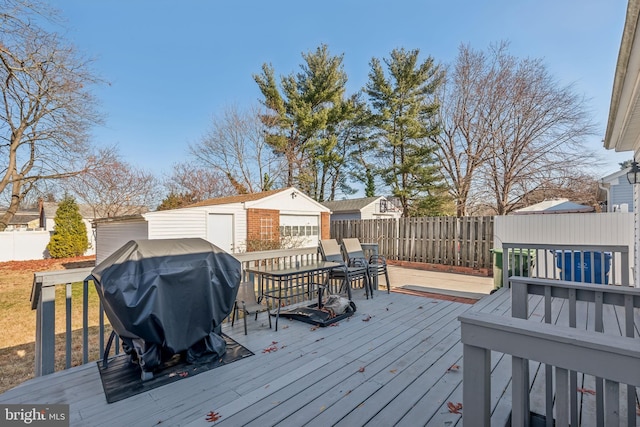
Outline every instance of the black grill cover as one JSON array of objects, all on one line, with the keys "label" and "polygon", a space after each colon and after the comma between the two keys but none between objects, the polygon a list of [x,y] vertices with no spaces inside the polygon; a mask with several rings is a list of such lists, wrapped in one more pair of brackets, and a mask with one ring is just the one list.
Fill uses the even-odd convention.
[{"label": "black grill cover", "polygon": [[226,350],[225,340],[219,335],[221,322],[231,313],[241,278],[241,264],[236,258],[205,240],[197,238],[180,239],[131,240],[94,268],[92,272],[97,290],[114,331],[123,339],[123,346],[128,353],[134,351],[142,369],[149,371],[177,353],[184,353],[190,362],[203,358],[221,357]]}]

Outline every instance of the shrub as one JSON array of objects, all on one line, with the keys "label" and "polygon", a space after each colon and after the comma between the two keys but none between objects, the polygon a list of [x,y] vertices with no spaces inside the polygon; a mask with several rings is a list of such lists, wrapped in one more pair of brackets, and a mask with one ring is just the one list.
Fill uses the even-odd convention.
[{"label": "shrub", "polygon": [[54,219],[55,225],[54,231],[47,248],[52,258],[62,258],[80,256],[84,254],[89,246],[86,226],[79,211],[79,207],[72,197],[66,196],[59,205]]}]

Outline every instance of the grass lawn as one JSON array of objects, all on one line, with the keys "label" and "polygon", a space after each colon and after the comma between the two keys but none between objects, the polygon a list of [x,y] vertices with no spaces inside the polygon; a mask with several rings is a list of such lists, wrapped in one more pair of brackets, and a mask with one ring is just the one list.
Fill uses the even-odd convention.
[{"label": "grass lawn", "polygon": [[[35,348],[34,342],[36,311],[31,309],[30,298],[34,272],[58,270],[80,266],[86,267],[92,264],[94,257],[79,257],[70,259],[23,261],[5,262],[0,264],[0,342],[0,394],[28,379],[33,377]],[[74,285],[72,289],[72,325],[73,333],[72,346],[78,356],[71,361],[74,366],[81,363],[82,340],[81,336],[82,318],[82,285]],[[58,334],[56,352],[56,370],[64,368],[64,354],[65,343],[63,333],[65,329],[65,286],[59,286],[56,292],[56,330]],[[94,287],[90,284],[89,313],[90,326],[97,326],[98,297]],[[98,348],[92,342],[97,342],[97,328],[93,327],[90,334],[90,348]],[[93,360],[98,359],[97,349],[89,356]]]}]

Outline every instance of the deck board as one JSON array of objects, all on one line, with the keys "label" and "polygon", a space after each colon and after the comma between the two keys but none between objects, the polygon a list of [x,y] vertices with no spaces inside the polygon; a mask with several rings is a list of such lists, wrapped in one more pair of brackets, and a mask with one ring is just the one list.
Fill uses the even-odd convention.
[{"label": "deck board", "polygon": [[[468,311],[477,311],[504,316],[511,316],[510,290],[503,289],[473,305],[397,293],[376,292],[375,298],[367,300],[356,294],[357,313],[333,327],[315,328],[308,324],[281,318],[279,332],[268,328],[266,316],[262,313],[257,321],[248,318],[248,335],[244,335],[242,322],[223,325],[223,332],[254,352],[254,356],[143,393],[112,404],[107,404],[95,362],[29,381],[0,395],[0,403],[70,403],[71,425],[89,426],[136,425],[209,426],[205,418],[209,411],[218,412],[221,417],[216,426],[317,426],[392,425],[405,426],[428,425],[462,425],[461,415],[449,412],[447,402],[462,402],[462,349],[458,316]],[[505,425],[511,410],[511,358],[494,352],[491,359],[492,375],[492,425]],[[532,410],[543,411],[544,369],[531,362]],[[543,321],[544,305],[540,296],[529,296],[529,319]],[[620,313],[612,310],[605,315],[605,333],[621,334]],[[554,323],[568,324],[568,305],[561,300],[553,300]],[[594,329],[593,313],[586,305],[578,310],[578,326]],[[592,410],[594,397],[584,394],[581,400],[582,410]],[[592,387],[593,378],[578,376],[579,386]],[[277,352],[262,351],[271,346],[277,346]],[[593,419],[584,419],[586,426]]]}]

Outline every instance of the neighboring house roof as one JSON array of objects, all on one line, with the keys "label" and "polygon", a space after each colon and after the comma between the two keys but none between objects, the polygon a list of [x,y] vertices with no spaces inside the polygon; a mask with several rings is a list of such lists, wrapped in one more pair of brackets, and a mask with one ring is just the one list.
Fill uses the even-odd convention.
[{"label": "neighboring house roof", "polygon": [[625,180],[626,183],[626,176],[627,172],[631,169],[630,168],[629,166],[628,168],[622,169],[606,176],[600,179],[600,182],[604,184],[614,183],[618,183],[618,180],[621,178]]},{"label": "neighboring house roof", "polygon": [[178,209],[187,209],[195,207],[220,206],[221,205],[244,204],[244,208],[247,209],[259,204],[266,203],[268,199],[279,197],[283,197],[284,193],[291,195],[292,201],[298,197],[300,201],[305,200],[309,204],[314,206],[314,210],[316,209],[321,212],[330,212],[327,208],[321,204],[294,187],[285,188],[256,193],[237,195],[211,199],[189,205]]},{"label": "neighboring house roof", "polygon": [[545,201],[514,211],[514,215],[537,214],[550,214],[573,213],[583,213],[595,211],[595,208],[591,206],[583,205],[572,202],[567,199],[557,199],[555,200],[551,200]]},{"label": "neighboring house roof", "polygon": [[[39,215],[37,211],[33,213],[28,213],[24,210],[23,212],[15,214],[10,221],[8,225],[28,225],[30,222],[39,220]],[[0,212],[1,216],[4,212]]]},{"label": "neighboring house roof", "polygon": [[376,197],[369,197],[354,199],[340,200],[336,200],[332,201],[322,202],[322,205],[330,209],[332,213],[347,212],[358,212],[367,206],[383,198],[381,195]]},{"label": "neighboring house roof", "polygon": [[227,204],[240,203],[252,201],[259,200],[272,195],[288,190],[290,188],[283,188],[285,189],[274,190],[257,193],[246,194],[223,197],[210,199],[199,202],[184,207],[182,208],[186,208],[208,206]]},{"label": "neighboring house roof", "polygon": [[[43,205],[45,216],[47,218],[54,219],[59,203],[57,202],[44,202]],[[93,209],[90,205],[84,204],[78,204],[78,209],[81,216],[85,219],[94,219],[95,215]]]}]

